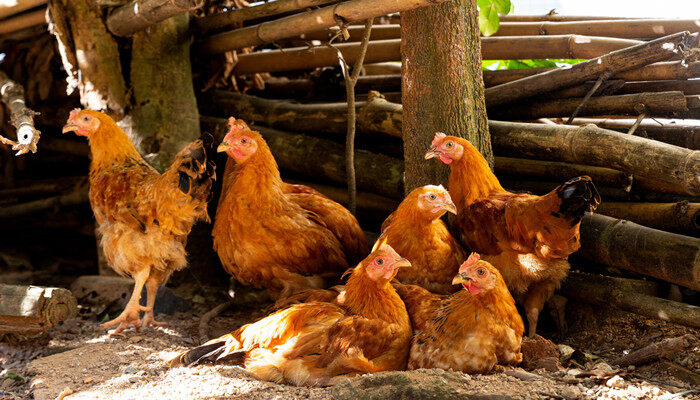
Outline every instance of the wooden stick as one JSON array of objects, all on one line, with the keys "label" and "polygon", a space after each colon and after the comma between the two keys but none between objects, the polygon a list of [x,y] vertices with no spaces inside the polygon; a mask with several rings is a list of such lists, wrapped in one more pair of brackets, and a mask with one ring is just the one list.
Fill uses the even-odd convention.
[{"label": "wooden stick", "polygon": [[499,85],[486,89],[486,106],[494,106],[516,101],[525,98],[550,91],[584,82],[598,77],[602,73],[608,71],[613,74],[623,71],[634,69],[654,62],[663,61],[675,56],[680,49],[688,49],[697,46],[698,34],[691,34],[687,32],[682,32],[620,50],[574,65],[570,68],[553,70]]},{"label": "wooden stick", "polygon": [[493,36],[526,36],[549,35],[563,35],[572,34],[592,36],[623,38],[656,38],[684,31],[698,32],[699,27],[697,19],[627,19],[623,20],[575,21],[563,22],[546,21],[542,22],[512,22],[506,21],[500,24],[499,29]]},{"label": "wooden stick", "polygon": [[209,334],[209,324],[212,319],[217,316],[223,311],[235,303],[231,300],[218,305],[203,315],[200,319],[199,326],[198,330],[200,343],[204,343],[210,339]]},{"label": "wooden stick", "polygon": [[21,14],[1,21],[0,26],[0,36],[4,35],[8,35],[16,32],[22,30],[39,25],[46,24],[46,12],[45,8],[40,10],[32,11],[25,14]]},{"label": "wooden stick", "polygon": [[639,273],[696,290],[700,289],[700,265],[697,261],[700,257],[700,239],[666,232],[646,227],[627,221],[595,214],[584,216],[580,229],[581,241],[581,249],[577,254],[591,261]]},{"label": "wooden stick", "polygon": [[568,119],[566,123],[568,126],[571,122],[590,99],[596,92],[603,82],[607,80],[611,74],[608,72],[604,72],[598,79],[586,94],[581,102],[572,113]]},{"label": "wooden stick", "polygon": [[700,203],[690,203],[686,202],[670,203],[626,203],[605,201],[600,204],[596,210],[597,213],[620,219],[625,219],[646,226],[657,229],[693,236],[698,236],[700,233]]},{"label": "wooden stick", "polygon": [[0,19],[4,19],[15,15],[27,10],[46,4],[46,0],[23,0],[14,2],[14,5],[0,5]]},{"label": "wooden stick", "polygon": [[614,93],[619,94],[624,94],[646,92],[680,91],[687,95],[696,95],[700,94],[700,79],[692,79],[690,80],[663,80],[626,82]]},{"label": "wooden stick", "polygon": [[683,117],[689,110],[686,97],[682,92],[658,92],[654,93],[642,93],[613,96],[590,97],[588,102],[584,103],[582,99],[578,98],[547,101],[534,101],[524,104],[516,104],[498,108],[492,108],[489,114],[492,118],[501,119],[524,120],[531,120],[546,117],[565,117],[569,115],[577,115],[573,113],[579,109],[577,114],[582,116],[615,115],[636,117],[639,113],[638,106],[643,103],[646,115],[658,117]]},{"label": "wooden stick", "polygon": [[56,208],[86,204],[89,202],[87,189],[85,189],[75,191],[71,193],[48,198],[10,206],[1,208],[0,211],[0,220],[6,219],[10,219],[32,214]]},{"label": "wooden stick", "polygon": [[625,20],[630,18],[618,17],[594,16],[572,16],[560,15],[553,10],[548,13],[541,15],[515,15],[511,14],[499,16],[501,22],[521,22],[544,21],[557,21],[561,22],[574,21],[585,21],[608,20]]},{"label": "wooden stick", "polygon": [[34,126],[34,116],[39,114],[26,106],[24,88],[19,84],[11,79],[2,71],[0,71],[0,94],[2,101],[7,107],[10,112],[10,120],[17,130],[17,140],[15,141],[0,136],[0,142],[5,144],[12,145],[12,149],[17,151],[16,155],[21,155],[30,152],[35,153],[40,136],[40,131],[36,130]]},{"label": "wooden stick", "polygon": [[131,0],[130,2],[114,10],[107,19],[107,26],[111,33],[118,36],[129,36],[137,32],[145,29],[159,22],[179,14],[186,13],[202,6],[204,2],[200,0]]},{"label": "wooden stick", "polygon": [[[566,297],[577,300],[607,306],[613,306],[623,310],[650,318],[663,320],[696,328],[700,327],[700,308],[692,305],[662,299],[646,293],[636,291],[620,281],[632,281],[627,279],[614,278],[572,271],[562,283],[560,291]],[[612,365],[620,365],[613,361]]]},{"label": "wooden stick", "polygon": [[[637,132],[638,136],[645,137],[678,146],[688,148],[694,150],[700,150],[700,126],[677,123],[661,123],[647,120],[641,123]],[[632,124],[631,121],[612,119],[578,118],[571,122],[575,125],[593,124],[601,128],[622,131],[628,131]]]},{"label": "wooden stick", "polygon": [[29,334],[35,334],[45,330],[77,315],[77,301],[70,291],[62,288],[49,288],[33,286],[20,286],[0,284],[0,336],[6,333]]},{"label": "wooden stick", "polygon": [[[653,343],[616,359],[611,364],[621,367],[625,367],[629,365],[640,365],[665,357],[669,356],[684,350],[689,350],[693,347],[698,345],[698,339],[692,334],[687,334],[682,336],[665,339],[659,342]],[[696,319],[700,320],[700,312],[696,311],[695,315]],[[698,327],[699,324],[694,327]]]},{"label": "wooden stick", "polygon": [[[502,37],[482,39],[482,59],[570,58],[588,58],[597,57],[618,49],[623,49],[643,42],[621,39],[586,37],[568,35],[564,36],[532,37]],[[325,47],[300,47],[239,55],[234,73],[239,75],[256,72],[279,72],[314,68],[335,65],[335,52]],[[370,41],[367,57],[367,63],[375,63],[400,60],[400,39]],[[220,39],[216,35],[197,46],[206,53],[214,53],[225,48]],[[342,52],[347,62],[354,62],[360,47],[358,43],[347,43],[336,45]],[[214,52],[212,47],[202,47],[206,45],[218,46]]]},{"label": "wooden stick", "polygon": [[558,126],[539,124],[511,123],[491,120],[489,124],[494,150],[497,154],[517,157],[546,159],[613,168],[637,176],[671,185],[684,193],[694,196],[700,195],[700,183],[697,178],[700,173],[700,152],[599,128],[592,125],[582,126]]},{"label": "wooden stick", "polygon": [[[648,65],[635,69],[614,74],[611,79],[620,79],[630,81],[645,81],[662,80],[689,79],[700,76],[700,62],[691,62],[686,65],[680,61],[675,61],[671,62],[660,62]],[[509,82],[526,77],[558,69],[556,68],[532,68],[528,69],[484,71],[484,81],[486,86],[489,87]]]},{"label": "wooden stick", "polygon": [[335,5],[293,15],[276,20],[211,36],[200,41],[194,47],[204,54],[222,53],[232,50],[269,43],[278,40],[299,36],[305,33],[336,26],[340,20],[345,24],[420,7],[442,3],[447,0],[350,0]]},{"label": "wooden stick", "polygon": [[200,31],[217,30],[228,27],[232,27],[243,22],[255,19],[265,18],[273,16],[297,11],[338,2],[338,0],[276,0],[276,1],[249,7],[239,8],[228,11],[194,19],[194,24]]},{"label": "wooden stick", "polygon": [[[370,39],[375,40],[400,39],[400,25],[396,24],[389,25],[381,25],[373,27]],[[339,29],[337,26],[330,29],[304,33],[297,39],[306,41],[317,40],[324,41],[324,42],[338,34]],[[357,42],[362,40],[364,30],[364,26],[360,25],[355,25],[345,28],[349,36],[343,39],[346,42]]]}]

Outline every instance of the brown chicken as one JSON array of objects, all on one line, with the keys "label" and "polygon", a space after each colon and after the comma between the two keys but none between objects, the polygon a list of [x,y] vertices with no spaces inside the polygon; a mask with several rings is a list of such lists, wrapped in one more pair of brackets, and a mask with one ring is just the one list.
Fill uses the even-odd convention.
[{"label": "brown chicken", "polygon": [[[179,153],[170,167],[162,175],[145,162],[125,134],[110,117],[100,112],[87,110],[73,110],[63,129],[63,133],[71,131],[88,138],[92,155],[89,178],[90,184],[89,198],[97,223],[105,256],[110,266],[121,275],[128,275],[136,279],[133,293],[122,315],[102,325],[108,327],[119,324],[114,333],[118,333],[132,325],[138,329],[143,325],[163,325],[153,319],[153,308],[158,287],[167,280],[173,271],[183,269],[187,264],[185,247],[187,236],[196,220],[209,221],[206,208],[214,173],[214,165],[208,161],[204,145],[201,140],[193,142]],[[140,297],[144,284],[147,290],[147,303],[145,307],[139,305]],[[140,311],[145,311],[143,321],[139,320]]]},{"label": "brown chicken", "polygon": [[455,227],[462,241],[469,249],[480,253],[483,258],[498,268],[510,290],[524,306],[529,325],[528,334],[534,336],[539,314],[545,302],[553,293],[569,270],[568,256],[579,248],[579,226],[584,213],[594,210],[601,198],[590,178],[586,176],[575,178],[559,186],[544,196],[510,193],[504,189],[490,169],[488,163],[475,147],[464,139],[436,132],[430,151],[426,154],[425,159],[436,157],[451,167],[448,189],[458,210]]},{"label": "brown chicken", "polygon": [[337,378],[390,370],[400,370],[405,368],[411,339],[411,324],[404,304],[390,283],[399,267],[409,267],[410,263],[399,255],[389,246],[385,245],[376,250],[354,268],[346,286],[343,307],[325,302],[312,302],[294,305],[276,312],[254,323],[245,325],[232,333],[211,341],[181,354],[171,361],[171,367],[192,364],[206,359],[213,360],[240,357],[246,369],[259,379],[308,386],[320,386],[334,384]]},{"label": "brown chicken", "polygon": [[497,364],[514,365],[523,361],[520,350],[524,326],[513,299],[497,269],[487,262],[479,260],[479,254],[474,253],[463,263],[454,279],[452,284],[461,284],[463,289],[449,296],[433,294],[418,286],[395,284],[397,291],[406,304],[414,330],[408,364],[408,369],[431,368],[451,369],[470,373],[488,373]]},{"label": "brown chicken", "polygon": [[379,242],[386,237],[386,242],[411,262],[413,268],[399,271],[396,279],[403,283],[415,284],[436,293],[446,294],[455,292],[455,287],[451,282],[461,263],[466,257],[460,245],[451,235],[441,217],[446,212],[456,213],[456,208],[447,191],[441,186],[428,185],[415,189],[409,193],[396,210],[384,221]]},{"label": "brown chicken", "polygon": [[288,185],[281,180],[279,170],[267,144],[259,133],[251,130],[243,121],[230,118],[229,130],[218,149],[219,152],[226,152],[229,157],[213,230],[214,246],[226,270],[240,282],[260,289],[266,288],[273,298],[283,298],[302,290],[325,287],[324,278],[338,276],[349,266],[362,259],[369,252],[364,234],[355,218],[348,210],[312,189],[301,185]]}]

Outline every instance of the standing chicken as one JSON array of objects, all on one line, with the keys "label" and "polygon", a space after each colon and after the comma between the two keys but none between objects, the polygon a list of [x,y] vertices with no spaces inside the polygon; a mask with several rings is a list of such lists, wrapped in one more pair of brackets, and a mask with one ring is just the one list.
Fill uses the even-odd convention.
[{"label": "standing chicken", "polygon": [[453,284],[462,284],[463,290],[448,296],[433,294],[418,286],[395,284],[397,291],[405,303],[412,321],[414,332],[408,363],[408,369],[430,368],[453,369],[468,373],[488,373],[497,364],[519,364],[522,360],[520,349],[524,326],[515,306],[514,301],[497,269],[487,262],[479,260],[479,254],[473,253],[459,268],[458,274],[454,277]]},{"label": "standing chicken", "polygon": [[397,208],[384,222],[380,239],[386,238],[386,242],[411,262],[413,268],[399,271],[397,278],[401,283],[416,284],[433,292],[444,294],[453,293],[455,289],[451,282],[461,263],[466,257],[460,245],[451,235],[441,217],[446,212],[456,213],[456,208],[447,191],[441,186],[429,185],[413,189]]},{"label": "standing chicken", "polygon": [[214,246],[226,270],[243,284],[267,289],[273,298],[283,298],[302,290],[324,287],[324,277],[334,277],[364,257],[368,252],[365,236],[354,216],[345,208],[310,188],[298,185],[288,185],[281,180],[277,165],[265,141],[259,133],[251,130],[243,121],[230,118],[229,129],[218,150],[229,155],[213,231]]},{"label": "standing chicken", "polygon": [[235,355],[242,356],[245,368],[259,379],[308,386],[320,386],[333,384],[336,377],[405,369],[411,337],[411,326],[405,305],[390,283],[399,267],[409,267],[410,263],[398,255],[390,246],[384,245],[372,253],[354,269],[347,283],[342,307],[326,302],[312,302],[294,305],[276,312],[254,323],[245,325],[234,332],[183,353],[171,361],[171,367],[191,364],[206,359],[216,360]]},{"label": "standing chicken", "polygon": [[436,157],[451,167],[448,188],[458,210],[455,226],[463,243],[471,250],[479,252],[483,258],[499,269],[508,287],[524,306],[529,325],[528,334],[534,336],[539,314],[545,303],[566,275],[569,269],[568,256],[579,248],[579,226],[584,213],[594,210],[601,198],[590,178],[586,176],[575,178],[559,186],[544,196],[510,193],[504,189],[490,169],[488,163],[473,145],[464,139],[436,132],[430,151],[425,155],[426,159]]},{"label": "standing chicken", "polygon": [[[90,184],[89,198],[98,225],[105,257],[112,268],[121,275],[129,275],[136,280],[133,293],[122,315],[102,325],[108,327],[119,324],[114,333],[118,333],[131,325],[138,329],[143,325],[162,325],[153,319],[153,308],[158,287],[167,280],[172,272],[187,266],[185,243],[192,226],[198,220],[209,221],[206,208],[214,173],[214,165],[208,161],[204,146],[201,140],[191,143],[177,155],[172,165],[162,175],[147,164],[139,154],[126,135],[110,117],[100,112],[87,110],[73,110],[63,129],[63,133],[72,131],[88,138],[92,154],[89,178]],[[140,296],[145,284],[147,291],[147,307],[139,306]],[[140,311],[145,311],[143,322],[139,320]]]}]

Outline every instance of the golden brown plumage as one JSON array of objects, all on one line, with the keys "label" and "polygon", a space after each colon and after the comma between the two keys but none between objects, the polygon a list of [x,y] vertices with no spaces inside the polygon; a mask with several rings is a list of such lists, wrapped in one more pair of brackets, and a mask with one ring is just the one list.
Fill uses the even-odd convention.
[{"label": "golden brown plumage", "polygon": [[254,323],[245,325],[234,332],[183,353],[171,361],[171,367],[190,364],[206,359],[219,359],[236,355],[242,356],[245,368],[259,379],[309,386],[319,386],[333,384],[337,378],[405,368],[411,336],[410,321],[403,302],[390,283],[399,267],[411,266],[409,262],[401,257],[389,246],[382,246],[355,267],[347,283],[343,306],[324,302],[312,302],[294,305],[276,312]]},{"label": "golden brown plumage", "polygon": [[473,145],[464,139],[437,133],[426,158],[436,157],[451,167],[448,189],[458,210],[454,229],[459,232],[461,241],[471,250],[479,252],[483,258],[498,268],[510,290],[524,306],[529,324],[529,336],[534,335],[539,314],[544,304],[568,272],[569,266],[567,256],[579,248],[579,225],[584,213],[593,210],[600,201],[600,197],[590,178],[585,176],[570,180],[544,196],[508,193],[500,184],[483,157]]},{"label": "golden brown plumage", "polygon": [[397,291],[405,303],[411,319],[414,331],[408,363],[408,369],[429,368],[453,369],[469,373],[488,373],[497,364],[519,364],[522,360],[520,349],[524,327],[522,320],[516,309],[513,299],[497,269],[488,263],[480,260],[477,254],[473,253],[461,267],[453,282],[462,285],[462,289],[451,295],[437,295],[415,285],[395,284]]},{"label": "golden brown plumage", "polygon": [[[109,116],[96,111],[84,110],[73,110],[63,132],[73,131],[89,139],[92,156],[89,179],[90,183],[89,199],[101,234],[101,242],[107,262],[119,274],[132,276],[136,282],[132,296],[124,312],[116,319],[105,324],[109,326],[119,324],[116,334],[132,324],[138,329],[141,325],[159,325],[153,318],[153,308],[156,292],[160,284],[166,281],[173,271],[182,269],[187,265],[185,247],[186,240],[192,226],[198,220],[209,221],[206,208],[214,173],[214,165],[208,162],[204,146],[201,140],[193,142],[178,154],[172,164],[164,173],[160,174],[143,160],[126,135]],[[140,293],[145,284],[148,294],[147,307],[139,306]],[[139,311],[145,311],[144,321],[139,321]]]},{"label": "golden brown plumage", "polygon": [[441,186],[430,185],[417,188],[410,192],[394,212],[387,218],[382,227],[382,234],[379,240],[385,239],[396,251],[411,262],[413,268],[399,271],[396,279],[403,283],[418,285],[433,292],[443,294],[452,293],[457,289],[450,283],[461,263],[466,257],[460,245],[452,236],[440,217],[447,211],[454,213],[457,212],[448,192]]},{"label": "golden brown plumage", "polygon": [[368,252],[365,236],[353,215],[343,207],[312,189],[304,186],[286,184],[281,179],[277,165],[265,141],[258,132],[250,130],[243,121],[230,118],[229,130],[218,151],[226,151],[229,157],[213,230],[214,246],[226,270],[243,284],[267,289],[274,298],[282,298],[302,290],[324,287],[324,278],[338,276],[349,266],[363,258]]}]

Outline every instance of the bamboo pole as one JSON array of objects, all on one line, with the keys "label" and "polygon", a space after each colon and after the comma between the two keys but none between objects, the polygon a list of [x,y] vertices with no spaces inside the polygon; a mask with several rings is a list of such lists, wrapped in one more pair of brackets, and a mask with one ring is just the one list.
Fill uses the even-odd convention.
[{"label": "bamboo pole", "polygon": [[194,10],[202,6],[204,2],[200,0],[131,0],[131,1],[113,11],[107,19],[107,26],[111,33],[118,36],[129,36],[150,26],[174,16]]},{"label": "bamboo pole", "polygon": [[700,307],[678,302],[663,299],[644,293],[639,293],[631,290],[618,283],[618,279],[597,275],[572,271],[562,283],[560,293],[568,298],[604,306],[613,306],[629,312],[655,319],[659,319],[696,328],[700,327]]},{"label": "bamboo pole", "polygon": [[[645,120],[639,126],[635,133],[635,135],[687,148],[694,150],[700,150],[700,126],[675,123],[666,123],[662,125],[658,122]],[[601,128],[628,132],[634,121],[610,119],[582,118],[577,118],[572,121],[572,125],[580,125],[593,124]]]},{"label": "bamboo pole", "polygon": [[211,36],[199,41],[195,46],[202,54],[215,54],[237,49],[269,43],[278,40],[299,36],[305,33],[328,28],[338,25],[338,21],[343,21],[344,24],[360,21],[388,14],[441,3],[447,0],[350,0],[335,5],[297,14],[271,21]]},{"label": "bamboo pole", "polygon": [[656,38],[684,31],[697,32],[700,27],[700,20],[696,19],[628,19],[624,20],[572,21],[562,22],[548,21],[526,22],[512,22],[506,21],[500,24],[499,29],[493,36],[526,36],[549,35],[566,35],[571,34],[593,36],[623,38]]},{"label": "bamboo pole", "polygon": [[700,79],[693,79],[689,80],[668,80],[644,81],[626,82],[614,93],[619,94],[625,94],[645,92],[657,92],[678,91],[683,92],[686,96],[691,95],[696,95],[700,94]]},{"label": "bamboo pole", "polygon": [[269,17],[273,16],[338,2],[338,0],[278,0],[254,6],[234,9],[229,11],[218,13],[203,17],[194,19],[195,26],[201,31],[216,30],[237,25],[250,20]]},{"label": "bamboo pole", "polygon": [[557,14],[553,9],[550,13],[541,15],[513,15],[511,14],[499,16],[501,22],[522,22],[545,21],[557,21],[561,22],[574,21],[585,21],[608,20],[625,20],[629,18],[619,17],[593,16],[569,16]]},{"label": "bamboo pole", "polygon": [[[625,115],[636,116],[640,113],[638,105],[643,105],[643,110],[646,115],[658,117],[682,117],[688,110],[686,99],[682,92],[660,92],[656,93],[643,93],[614,96],[591,97],[578,111],[577,115],[581,116],[614,115]],[[571,98],[548,101],[533,101],[528,104],[516,104],[490,110],[489,116],[498,119],[531,120],[546,117],[565,117],[571,115],[583,101],[579,98]]]},{"label": "bamboo pole", "polygon": [[[700,61],[692,62],[685,64],[680,61],[672,61],[670,62],[660,62],[643,66],[643,67],[614,74],[611,79],[620,79],[628,81],[644,81],[665,80],[688,79],[695,78],[700,76]],[[556,68],[532,68],[526,69],[484,71],[484,81],[486,86],[489,87],[509,82],[526,77],[558,69]]]},{"label": "bamboo pole", "polygon": [[581,83],[590,80],[595,80],[604,73],[611,74],[633,69],[655,62],[662,61],[675,57],[680,48],[687,49],[697,46],[698,34],[690,34],[686,32],[682,32],[606,54],[587,61],[575,64],[569,68],[552,70],[536,75],[509,82],[486,89],[486,106],[495,106],[513,102],[528,97]]},{"label": "bamboo pole", "polygon": [[0,36],[10,34],[21,30],[40,25],[46,24],[46,9],[41,9],[39,10],[33,11],[15,16],[4,20],[0,21]]},{"label": "bamboo pole", "polygon": [[690,203],[686,202],[670,203],[635,203],[613,202],[603,202],[597,207],[596,212],[605,215],[616,218],[628,220],[639,224],[653,228],[697,237],[700,233],[700,203]]},{"label": "bamboo pole", "polygon": [[[580,36],[570,36],[482,38],[482,59],[571,58],[590,58],[603,55],[617,49],[622,49],[641,42],[622,39],[578,37]],[[336,65],[335,50],[325,47],[302,47],[252,53],[239,55],[234,73],[239,75],[257,72],[277,72],[297,70]],[[374,63],[400,60],[400,39],[370,41],[367,57],[368,63]],[[334,46],[341,50],[347,62],[353,62],[359,51],[359,43],[345,43]],[[200,50],[209,53],[210,48],[199,46]],[[223,46],[212,40],[218,46]]]},{"label": "bamboo pole", "polygon": [[700,195],[700,152],[599,128],[589,125],[583,127],[490,121],[489,127],[492,134],[494,151],[502,155],[517,157],[547,159],[612,168],[637,176],[671,185],[684,193],[694,196]]},{"label": "bamboo pole", "polygon": [[[343,145],[327,140],[301,134],[295,134],[255,125],[253,129],[258,130],[266,140],[280,168],[301,174],[331,181],[342,184],[346,183],[345,160],[345,150]],[[403,197],[403,163],[399,160],[380,154],[371,153],[363,150],[357,150],[355,160],[357,175],[357,188],[391,198],[396,199]],[[226,132],[227,119],[202,116],[200,120],[204,128],[221,136]]]},{"label": "bamboo pole", "polygon": [[5,5],[6,3],[2,3],[3,5],[0,5],[0,19],[2,19],[10,17],[39,6],[44,5],[48,2],[45,0],[20,0],[22,1],[17,1],[12,5]]},{"label": "bamboo pole", "polygon": [[581,249],[577,254],[587,259],[603,264],[639,273],[696,290],[700,290],[700,239],[657,230],[626,221],[595,214],[585,215],[580,226]]},{"label": "bamboo pole", "polygon": [[[373,28],[370,38],[373,40],[400,39],[400,25],[396,24],[389,25],[379,25]],[[340,30],[337,26],[329,29],[304,33],[298,38],[306,41],[315,40],[326,41],[333,37],[338,35]],[[356,42],[361,41],[364,27],[361,25],[354,25],[347,28],[348,37],[342,39],[346,42]]]}]

